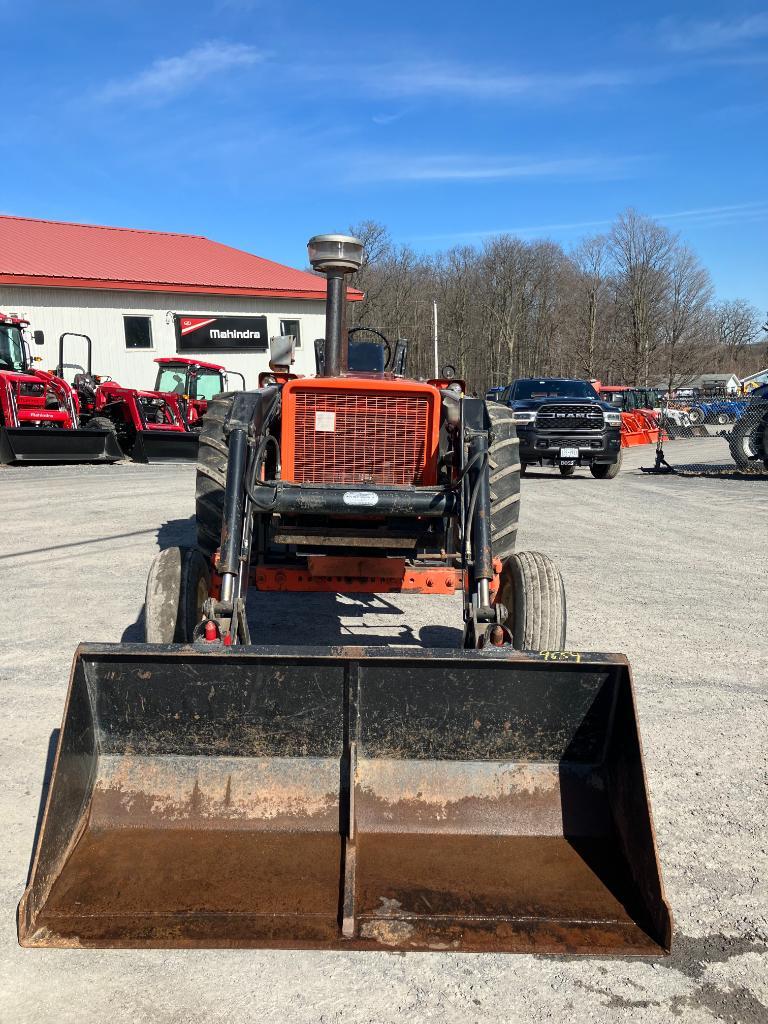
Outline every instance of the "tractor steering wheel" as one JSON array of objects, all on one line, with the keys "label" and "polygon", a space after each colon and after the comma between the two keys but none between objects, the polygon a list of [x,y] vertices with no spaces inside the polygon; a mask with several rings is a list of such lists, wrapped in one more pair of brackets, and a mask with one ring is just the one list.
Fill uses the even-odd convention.
[{"label": "tractor steering wheel", "polygon": [[390,342],[383,333],[373,328],[360,325],[349,329],[348,334],[350,340],[355,333],[364,332],[375,335],[384,345],[386,352],[385,368],[390,364],[392,356],[392,348]]}]

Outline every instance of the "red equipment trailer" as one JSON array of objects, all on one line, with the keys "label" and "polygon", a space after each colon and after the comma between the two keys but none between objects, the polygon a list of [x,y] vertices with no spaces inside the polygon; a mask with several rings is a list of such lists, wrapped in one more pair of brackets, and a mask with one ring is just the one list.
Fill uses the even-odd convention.
[{"label": "red equipment trailer", "polygon": [[[123,457],[112,431],[101,428],[96,423],[80,429],[80,413],[78,396],[64,379],[50,372],[35,368],[34,363],[40,361],[39,357],[32,357],[22,333],[30,322],[20,316],[0,314],[0,463],[59,462],[115,462]],[[43,333],[37,330],[34,334],[36,344],[43,344]]]}]

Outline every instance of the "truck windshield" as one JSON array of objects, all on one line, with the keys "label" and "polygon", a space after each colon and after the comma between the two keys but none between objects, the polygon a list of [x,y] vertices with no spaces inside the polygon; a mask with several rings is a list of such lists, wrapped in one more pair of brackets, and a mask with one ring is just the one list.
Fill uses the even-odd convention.
[{"label": "truck windshield", "polygon": [[0,324],[0,369],[21,372],[24,368],[23,344],[19,327]]},{"label": "truck windshield", "polygon": [[513,399],[518,400],[546,398],[598,398],[597,392],[587,381],[565,380],[544,380],[521,380],[515,384]]}]

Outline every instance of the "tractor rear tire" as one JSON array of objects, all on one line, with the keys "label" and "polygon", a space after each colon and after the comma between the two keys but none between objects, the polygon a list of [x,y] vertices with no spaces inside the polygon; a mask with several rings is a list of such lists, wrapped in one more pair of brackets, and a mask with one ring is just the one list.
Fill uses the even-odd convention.
[{"label": "tractor rear tire", "polygon": [[553,651],[563,650],[565,645],[567,618],[565,590],[561,574],[555,563],[544,554],[537,552],[521,552],[513,555],[504,562],[500,580],[499,600],[508,610],[506,625],[512,635],[513,647],[518,650]]},{"label": "tractor rear tire", "polygon": [[590,469],[593,476],[597,479],[613,479],[618,476],[622,462],[622,455],[620,451],[618,460],[612,464],[591,464]]},{"label": "tractor rear tire", "polygon": [[209,594],[211,581],[209,564],[204,554],[198,548],[184,547],[172,547],[160,551],[152,563],[147,582],[145,602],[145,642],[150,643],[166,644],[191,642],[195,628],[202,619],[202,605]]},{"label": "tractor rear tire", "polygon": [[491,501],[491,536],[493,556],[504,561],[515,551],[519,512],[520,484],[521,469],[519,457],[519,443],[511,409],[504,405],[491,402],[486,407],[491,426],[491,436],[488,454],[490,497]]},{"label": "tractor rear tire", "polygon": [[752,468],[761,461],[759,433],[761,429],[761,425],[754,411],[750,410],[736,421],[728,439],[731,456],[738,467],[743,469]]},{"label": "tractor rear tire", "polygon": [[228,457],[228,448],[224,427],[234,400],[234,393],[221,393],[209,401],[199,438],[196,484],[196,518],[198,547],[211,559],[220,546]]}]

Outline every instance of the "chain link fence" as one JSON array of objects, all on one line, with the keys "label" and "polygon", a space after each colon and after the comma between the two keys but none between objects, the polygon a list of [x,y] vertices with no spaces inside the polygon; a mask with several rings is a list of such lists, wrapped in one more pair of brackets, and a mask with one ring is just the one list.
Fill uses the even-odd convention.
[{"label": "chain link fence", "polygon": [[653,472],[674,472],[680,475],[737,477],[768,477],[768,386],[763,386],[746,397],[721,394],[706,394],[693,397],[662,397],[657,412],[660,429],[654,466],[645,470]]}]

